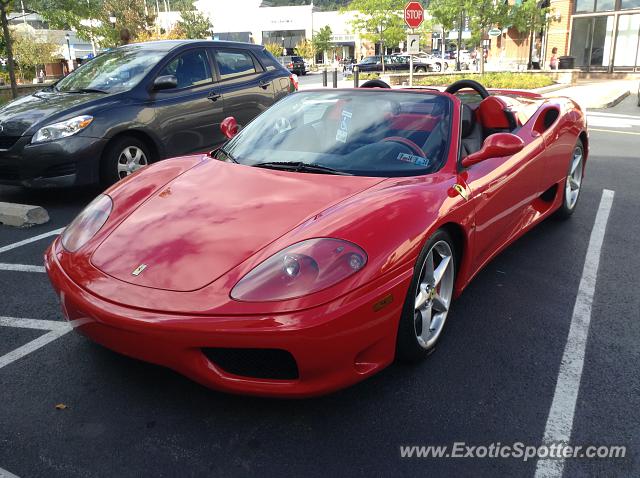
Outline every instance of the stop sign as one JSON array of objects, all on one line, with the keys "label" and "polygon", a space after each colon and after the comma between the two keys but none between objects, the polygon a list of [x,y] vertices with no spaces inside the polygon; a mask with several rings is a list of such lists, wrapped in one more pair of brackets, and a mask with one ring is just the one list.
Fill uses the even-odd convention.
[{"label": "stop sign", "polygon": [[411,28],[418,28],[423,21],[424,17],[424,10],[421,4],[415,1],[407,3],[404,9],[404,19],[407,25]]}]

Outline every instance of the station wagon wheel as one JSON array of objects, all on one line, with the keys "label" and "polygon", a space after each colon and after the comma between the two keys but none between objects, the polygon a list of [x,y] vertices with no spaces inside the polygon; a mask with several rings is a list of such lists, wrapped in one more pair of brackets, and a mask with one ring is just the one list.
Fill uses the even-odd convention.
[{"label": "station wagon wheel", "polygon": [[452,301],[456,267],[455,248],[450,237],[446,231],[440,229],[430,238],[417,261],[413,279],[406,298],[404,307],[398,330],[397,349],[397,357],[403,360],[415,361],[426,357],[434,347],[442,334]]},{"label": "station wagon wheel", "polygon": [[116,138],[109,143],[105,149],[100,164],[100,180],[102,185],[106,187],[126,177],[153,162],[150,150],[146,143],[136,137],[130,136],[122,136]]},{"label": "station wagon wheel", "polygon": [[136,146],[126,146],[121,152],[118,158],[117,170],[119,179],[122,179],[148,164],[148,160],[146,155],[142,149]]},{"label": "station wagon wheel", "polygon": [[564,183],[563,194],[563,202],[556,214],[557,217],[564,219],[572,215],[575,210],[580,195],[584,171],[584,147],[582,141],[578,140],[573,150],[569,163],[567,176]]}]

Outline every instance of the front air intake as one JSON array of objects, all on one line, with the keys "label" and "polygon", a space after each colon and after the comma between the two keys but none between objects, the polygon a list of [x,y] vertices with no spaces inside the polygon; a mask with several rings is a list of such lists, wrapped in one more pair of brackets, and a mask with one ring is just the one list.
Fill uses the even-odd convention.
[{"label": "front air intake", "polygon": [[203,353],[212,363],[226,372],[236,375],[253,378],[288,380],[293,380],[299,377],[297,365],[293,355],[286,350],[276,349],[222,348],[202,348]]}]

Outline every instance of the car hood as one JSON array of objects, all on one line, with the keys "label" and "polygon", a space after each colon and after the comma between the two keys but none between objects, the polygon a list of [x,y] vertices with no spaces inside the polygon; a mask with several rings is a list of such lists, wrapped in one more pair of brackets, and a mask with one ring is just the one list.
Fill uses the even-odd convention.
[{"label": "car hood", "polygon": [[175,179],[153,195],[125,219],[96,249],[91,259],[92,264],[105,273],[117,279],[140,286],[173,291],[191,291],[199,289],[214,281],[299,224],[329,207],[380,182],[382,178],[372,178],[298,173],[269,170],[211,160],[202,163]]},{"label": "car hood", "polygon": [[39,123],[44,124],[50,123],[51,117],[60,113],[72,111],[78,107],[94,102],[107,96],[101,93],[61,93],[50,91],[40,91],[29,95],[18,98],[0,108],[0,124],[2,128],[1,134],[5,136],[21,136],[33,126]]}]

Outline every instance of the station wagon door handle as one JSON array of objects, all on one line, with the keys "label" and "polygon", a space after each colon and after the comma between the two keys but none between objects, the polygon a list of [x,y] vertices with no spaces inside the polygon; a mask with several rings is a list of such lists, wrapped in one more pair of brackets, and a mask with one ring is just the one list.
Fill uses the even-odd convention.
[{"label": "station wagon door handle", "polygon": [[261,88],[266,90],[269,87],[270,83],[271,82],[263,80],[259,82],[259,85]]},{"label": "station wagon door handle", "polygon": [[210,100],[214,102],[218,100],[222,95],[213,91],[209,93],[210,94],[206,97]]}]

